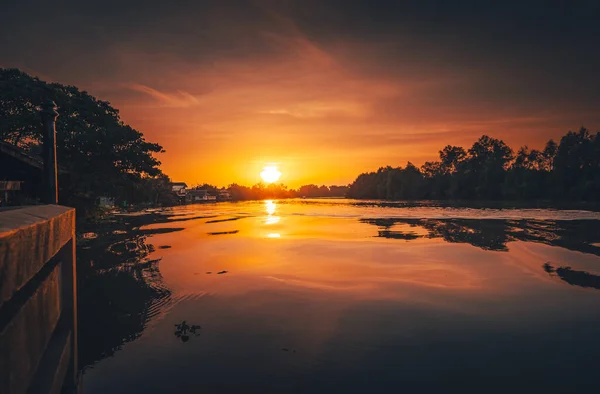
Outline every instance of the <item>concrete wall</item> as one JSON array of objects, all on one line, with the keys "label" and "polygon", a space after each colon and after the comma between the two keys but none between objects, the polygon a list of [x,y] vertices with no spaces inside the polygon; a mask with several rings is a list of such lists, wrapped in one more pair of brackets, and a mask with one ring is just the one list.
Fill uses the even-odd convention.
[{"label": "concrete wall", "polygon": [[75,213],[73,209],[54,205],[28,207],[0,212],[0,394],[51,393],[60,391],[66,376],[68,381],[73,383],[76,376],[76,333],[75,238]]}]

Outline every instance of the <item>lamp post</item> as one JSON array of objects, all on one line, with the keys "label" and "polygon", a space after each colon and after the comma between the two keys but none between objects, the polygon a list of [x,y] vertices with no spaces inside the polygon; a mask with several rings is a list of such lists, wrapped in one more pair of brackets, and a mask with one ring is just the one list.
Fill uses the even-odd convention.
[{"label": "lamp post", "polygon": [[43,199],[45,204],[58,204],[58,192],[57,169],[56,142],[56,119],[58,115],[57,108],[55,102],[51,100],[47,100],[42,106],[41,114],[43,123],[43,156],[44,168],[43,172],[44,194]]}]

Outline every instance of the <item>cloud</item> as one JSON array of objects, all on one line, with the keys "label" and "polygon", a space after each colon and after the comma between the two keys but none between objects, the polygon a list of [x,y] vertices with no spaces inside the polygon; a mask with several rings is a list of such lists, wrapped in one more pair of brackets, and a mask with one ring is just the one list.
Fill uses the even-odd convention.
[{"label": "cloud", "polygon": [[293,118],[306,119],[312,118],[317,119],[332,117],[364,117],[368,112],[368,108],[364,103],[347,101],[348,102],[340,101],[337,102],[333,101],[326,102],[310,102],[298,103],[286,108],[280,108],[258,111],[259,114],[278,115],[288,116]]},{"label": "cloud", "polygon": [[123,85],[129,89],[146,94],[152,98],[162,106],[171,107],[184,108],[199,105],[200,103],[196,97],[185,91],[179,89],[172,93],[164,93],[145,85],[133,83]]}]

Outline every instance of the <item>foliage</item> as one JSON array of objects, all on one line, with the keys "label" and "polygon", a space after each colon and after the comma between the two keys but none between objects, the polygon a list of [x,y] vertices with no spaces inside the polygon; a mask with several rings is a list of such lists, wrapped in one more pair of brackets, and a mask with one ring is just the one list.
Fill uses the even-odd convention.
[{"label": "foliage", "polygon": [[[76,87],[54,83],[47,83],[15,69],[0,69],[0,139],[35,153],[40,151],[42,136],[39,107],[48,100],[52,100],[57,104],[59,115],[56,122],[57,136],[57,157],[63,174],[60,184],[61,203],[82,207],[94,204],[99,196],[110,196],[120,201],[137,202],[160,199],[158,188],[166,182],[159,168],[160,163],[154,155],[164,151],[160,145],[146,141],[142,133],[122,121],[117,110],[108,102],[99,100]],[[148,190],[154,190],[152,194],[147,194]]]},{"label": "foliage", "polygon": [[515,200],[540,199],[579,200],[600,201],[600,133],[592,134],[584,127],[577,132],[568,132],[557,145],[553,140],[548,141],[544,150],[531,150],[526,146],[520,148],[516,155],[503,141],[484,135],[467,150],[460,147],[447,145],[439,153],[439,161],[426,162],[419,170],[409,162],[405,168],[381,167],[378,171],[360,174],[350,186],[348,197],[368,199],[492,199],[496,200],[505,199]]},{"label": "foliage", "polygon": [[213,195],[217,195],[219,191],[219,188],[215,186],[208,184],[205,183],[205,184],[200,185],[196,185],[191,188],[191,190],[206,190],[209,194]]},{"label": "foliage", "polygon": [[270,198],[274,198],[278,199],[289,198],[307,197],[311,198],[322,197],[345,197],[348,187],[346,186],[328,186],[306,185],[302,186],[296,190],[292,189],[288,189],[284,184],[267,184],[260,183],[250,187],[234,184],[230,184],[229,190],[232,200],[236,201],[245,200],[254,200]]}]

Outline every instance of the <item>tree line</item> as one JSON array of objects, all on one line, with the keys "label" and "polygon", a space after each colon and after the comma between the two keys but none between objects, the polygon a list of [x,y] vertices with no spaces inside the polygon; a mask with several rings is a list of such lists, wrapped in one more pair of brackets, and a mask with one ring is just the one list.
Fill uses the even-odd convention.
[{"label": "tree line", "polygon": [[[360,174],[350,186],[305,185],[297,189],[289,189],[283,184],[258,184],[251,187],[234,184],[229,186],[232,200],[305,197],[346,197],[364,199],[408,200],[412,199],[551,200],[600,200],[600,133],[592,134],[583,127],[577,132],[570,131],[557,143],[550,139],[542,151],[522,146],[516,154],[503,141],[483,135],[469,149],[448,145],[439,152],[439,160],[427,162],[419,168],[409,162],[405,167],[383,167],[374,172]],[[117,109],[74,86],[46,82],[15,69],[0,69],[0,140],[17,146],[35,155],[41,152],[42,135],[39,108],[48,99],[55,101],[61,114],[57,119],[57,152],[59,159],[59,193],[60,203],[78,208],[80,213],[93,209],[100,196],[113,197],[117,203],[160,205],[172,205],[178,202],[171,190],[170,179],[160,169],[160,162],[155,155],[164,151],[161,145],[147,141],[141,132],[123,122]]]},{"label": "tree line", "polygon": [[592,134],[583,126],[578,132],[568,131],[557,144],[553,139],[548,141],[543,150],[530,149],[526,146],[521,147],[516,153],[501,140],[484,135],[467,150],[462,147],[448,145],[439,152],[439,160],[427,162],[419,168],[409,162],[404,168],[383,167],[374,172],[360,174],[350,186],[347,196],[351,198],[401,200],[414,199],[519,200],[573,200],[600,201],[600,133]]},{"label": "tree line", "polygon": [[[297,189],[289,189],[285,184],[270,184],[258,183],[251,187],[235,184],[229,185],[228,190],[233,201],[269,199],[300,198],[306,197],[310,198],[345,197],[348,191],[348,186],[339,186],[335,185],[329,186],[322,185],[320,186],[312,184],[302,186]],[[204,185],[194,186],[193,189],[202,189],[213,195],[217,195],[219,189],[215,186],[208,184],[202,184]]]}]

